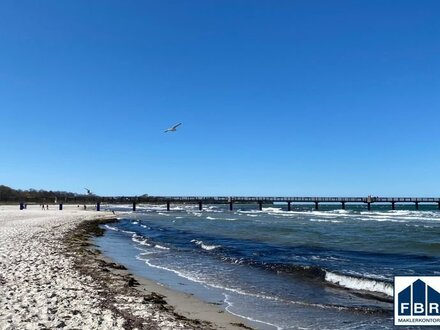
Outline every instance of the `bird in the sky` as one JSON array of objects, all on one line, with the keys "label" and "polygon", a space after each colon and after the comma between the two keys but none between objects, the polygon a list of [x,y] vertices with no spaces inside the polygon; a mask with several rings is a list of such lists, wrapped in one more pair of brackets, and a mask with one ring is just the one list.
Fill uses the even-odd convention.
[{"label": "bird in the sky", "polygon": [[84,188],[87,192],[88,195],[91,195],[92,193],[90,189],[86,188]]},{"label": "bird in the sky", "polygon": [[164,131],[165,133],[170,132],[175,132],[177,130],[177,126],[178,127],[183,123],[179,123],[169,128]]}]

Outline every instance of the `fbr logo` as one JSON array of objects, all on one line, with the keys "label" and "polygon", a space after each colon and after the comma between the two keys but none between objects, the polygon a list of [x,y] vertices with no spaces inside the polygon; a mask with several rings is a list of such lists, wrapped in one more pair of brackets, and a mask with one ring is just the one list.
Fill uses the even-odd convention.
[{"label": "fbr logo", "polygon": [[394,325],[440,325],[440,276],[425,276],[421,277],[405,276],[396,276],[394,279]]}]

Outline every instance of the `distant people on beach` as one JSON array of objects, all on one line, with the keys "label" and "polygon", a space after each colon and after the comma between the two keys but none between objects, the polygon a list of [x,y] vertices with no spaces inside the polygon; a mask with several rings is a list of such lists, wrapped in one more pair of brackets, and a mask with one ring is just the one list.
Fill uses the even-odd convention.
[{"label": "distant people on beach", "polygon": [[49,210],[49,205],[47,203],[46,208],[46,210]]},{"label": "distant people on beach", "polygon": [[84,203],[83,209],[84,208],[85,211],[87,209],[87,207]]}]

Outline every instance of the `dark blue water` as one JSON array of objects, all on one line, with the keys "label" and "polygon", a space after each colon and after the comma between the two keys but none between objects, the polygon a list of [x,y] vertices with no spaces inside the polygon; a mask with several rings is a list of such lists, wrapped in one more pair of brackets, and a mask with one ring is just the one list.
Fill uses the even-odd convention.
[{"label": "dark blue water", "polygon": [[106,234],[97,240],[104,252],[140,275],[159,281],[175,289],[194,293],[205,300],[222,303],[228,311],[255,321],[254,326],[260,328],[363,329],[392,328],[392,313],[393,275],[440,275],[440,213],[427,205],[421,210],[389,210],[389,206],[377,206],[371,213],[361,207],[345,211],[326,206],[315,212],[308,205],[289,212],[284,210],[282,205],[267,207],[260,212],[254,206],[242,205],[232,212],[221,206],[211,206],[200,213],[194,206],[178,207],[169,212],[164,211],[164,207],[146,206],[113,224],[106,226]]}]

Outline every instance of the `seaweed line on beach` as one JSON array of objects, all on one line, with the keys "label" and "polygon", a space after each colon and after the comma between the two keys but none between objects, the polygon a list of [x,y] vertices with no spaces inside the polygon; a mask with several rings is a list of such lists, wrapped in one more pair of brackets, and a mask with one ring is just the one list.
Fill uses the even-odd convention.
[{"label": "seaweed line on beach", "polygon": [[[88,241],[94,236],[102,236],[104,232],[100,225],[117,221],[116,219],[99,219],[90,221],[83,221],[76,227],[68,232],[64,237],[65,249],[64,253],[69,257],[73,257],[75,269],[84,275],[92,278],[101,297],[100,307],[109,310],[119,317],[124,319],[123,328],[128,329],[161,329],[160,323],[158,319],[159,315],[179,323],[179,328],[192,329],[215,329],[210,322],[194,319],[190,319],[175,312],[173,307],[167,304],[164,296],[154,292],[146,294],[135,288],[139,284],[133,276],[127,272],[125,266],[115,263],[106,261],[100,258],[100,251]],[[148,310],[152,316],[143,316],[142,310]]]}]

